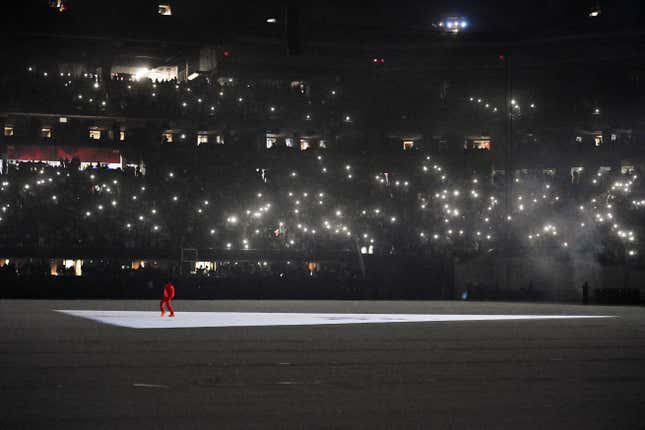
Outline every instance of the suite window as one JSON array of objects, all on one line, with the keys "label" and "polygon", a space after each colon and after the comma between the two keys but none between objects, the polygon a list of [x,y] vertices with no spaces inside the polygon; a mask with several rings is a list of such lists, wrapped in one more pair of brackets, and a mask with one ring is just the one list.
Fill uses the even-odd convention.
[{"label": "suite window", "polygon": [[101,130],[89,130],[89,138],[93,140],[100,140],[101,138]]},{"label": "suite window", "polygon": [[168,143],[172,143],[173,141],[173,133],[167,132],[169,133],[163,133],[162,136],[163,140]]},{"label": "suite window", "polygon": [[41,128],[41,137],[46,139],[50,139],[52,135],[52,133],[51,128]]},{"label": "suite window", "polygon": [[199,147],[199,145],[208,143],[208,135],[200,134],[201,135],[197,135],[197,144]]},{"label": "suite window", "polygon": [[14,134],[14,128],[11,126],[5,126],[4,129],[4,136],[13,136]]},{"label": "suite window", "polygon": [[126,132],[122,130],[120,131],[119,132],[119,141],[123,142],[124,140],[125,142],[126,136]]},{"label": "suite window", "polygon": [[171,16],[172,14],[172,12],[171,5],[167,3],[163,4],[159,4],[158,7],[158,14],[164,16]]},{"label": "suite window", "polygon": [[403,150],[405,151],[412,150],[414,147],[414,141],[410,140],[404,140],[403,143]]},{"label": "suite window", "polygon": [[491,144],[490,140],[486,139],[476,139],[478,140],[473,140],[472,144],[474,149],[481,150],[490,150],[491,146]]}]

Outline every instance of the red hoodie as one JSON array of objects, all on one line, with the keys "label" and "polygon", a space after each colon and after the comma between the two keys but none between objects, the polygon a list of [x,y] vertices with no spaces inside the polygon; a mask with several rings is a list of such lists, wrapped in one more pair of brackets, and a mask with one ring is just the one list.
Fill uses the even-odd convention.
[{"label": "red hoodie", "polygon": [[171,300],[174,298],[175,294],[175,290],[174,286],[170,283],[166,283],[163,290],[163,298],[166,300]]}]

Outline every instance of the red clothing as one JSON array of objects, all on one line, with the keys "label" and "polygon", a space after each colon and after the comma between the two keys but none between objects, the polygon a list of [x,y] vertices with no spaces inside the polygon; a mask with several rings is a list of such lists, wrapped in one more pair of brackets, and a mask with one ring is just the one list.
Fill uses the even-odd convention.
[{"label": "red clothing", "polygon": [[171,300],[169,299],[162,299],[160,303],[160,307],[162,318],[165,314],[164,305],[165,304],[170,313],[170,316],[174,316],[174,310],[171,304]]},{"label": "red clothing", "polygon": [[171,300],[175,297],[175,289],[172,284],[168,282],[164,287],[163,292],[163,296],[160,302],[160,306],[162,317],[165,313],[164,307],[164,303],[170,312],[170,317],[174,316],[174,310],[171,304]]},{"label": "red clothing", "polygon": [[175,294],[175,290],[174,286],[170,283],[168,283],[164,286],[163,293],[163,298],[166,300],[171,300],[174,298]]}]

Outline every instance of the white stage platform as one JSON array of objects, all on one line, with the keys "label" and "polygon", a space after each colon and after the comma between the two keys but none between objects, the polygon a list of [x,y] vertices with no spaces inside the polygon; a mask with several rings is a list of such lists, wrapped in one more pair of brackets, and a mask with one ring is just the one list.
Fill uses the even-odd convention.
[{"label": "white stage platform", "polygon": [[64,314],[93,320],[102,323],[122,327],[141,329],[188,328],[211,327],[292,326],[323,325],[403,323],[440,322],[489,321],[578,319],[591,318],[613,318],[612,316],[580,315],[487,315],[433,314],[354,314],[322,313],[265,313],[243,312],[178,312],[174,318],[167,317],[160,317],[159,311],[130,311],[72,310],[55,310]]}]

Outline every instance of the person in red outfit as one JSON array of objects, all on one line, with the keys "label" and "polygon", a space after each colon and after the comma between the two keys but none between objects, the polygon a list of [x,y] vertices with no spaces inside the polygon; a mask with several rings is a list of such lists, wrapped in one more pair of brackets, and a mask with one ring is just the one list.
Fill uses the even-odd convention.
[{"label": "person in red outfit", "polygon": [[175,297],[175,289],[173,284],[169,281],[167,281],[164,287],[163,292],[163,296],[160,303],[161,314],[162,318],[165,314],[164,304],[165,304],[170,313],[169,317],[174,317],[174,310],[171,304],[171,300]]}]

